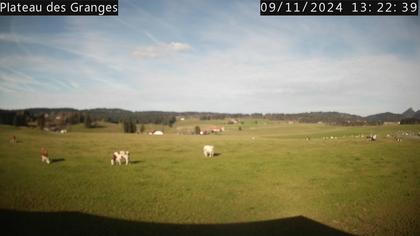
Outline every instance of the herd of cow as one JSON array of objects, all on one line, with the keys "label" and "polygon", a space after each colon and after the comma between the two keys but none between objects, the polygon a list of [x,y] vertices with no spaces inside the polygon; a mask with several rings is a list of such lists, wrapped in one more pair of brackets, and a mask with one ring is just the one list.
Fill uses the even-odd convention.
[{"label": "herd of cow", "polygon": [[[115,164],[121,165],[124,159],[125,165],[128,165],[130,161],[130,152],[128,151],[124,151],[120,150],[122,151],[117,151],[112,154],[111,163],[111,165],[117,165]],[[215,156],[214,147],[215,146],[209,145],[205,145],[203,148],[203,153],[205,157],[213,157]],[[41,155],[41,161],[50,164],[51,162],[48,156],[48,151],[43,146],[40,153]],[[377,139],[377,134],[373,135],[365,136],[371,141],[376,141]],[[17,143],[17,139],[15,135],[10,138],[10,143]],[[394,138],[397,142],[401,142],[401,138],[400,138],[396,136]],[[309,136],[305,137],[306,140],[310,140]],[[387,134],[386,136],[387,138],[391,137],[391,135]],[[331,139],[335,139],[338,137],[335,137],[331,136]],[[329,139],[329,137],[323,137],[323,139]],[[420,132],[419,131],[418,136],[420,136]],[[361,137],[363,137],[362,134]]]},{"label": "herd of cow", "polygon": [[[112,154],[111,165],[116,165],[116,164],[120,165],[122,164],[122,160],[124,160],[126,166],[127,164],[128,166],[130,159],[130,152],[128,151],[117,151]],[[203,152],[205,157],[214,157],[214,146],[210,145],[205,145],[203,148]],[[48,156],[48,151],[43,146],[40,153],[41,155],[41,161],[47,163],[45,164],[50,164],[51,162]]]}]

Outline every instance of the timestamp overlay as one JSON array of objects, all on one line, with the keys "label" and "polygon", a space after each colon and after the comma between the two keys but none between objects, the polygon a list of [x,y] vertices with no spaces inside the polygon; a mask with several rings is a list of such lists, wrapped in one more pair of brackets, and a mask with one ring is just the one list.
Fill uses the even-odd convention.
[{"label": "timestamp overlay", "polygon": [[369,0],[365,1],[361,0],[332,0],[328,1],[322,0],[311,0],[303,1],[305,0],[298,1],[294,0],[260,0],[260,15],[263,16],[277,15],[281,16],[290,15],[333,15],[340,16],[363,15],[382,16],[403,15],[418,16],[418,0],[392,0],[388,1],[380,0]]}]

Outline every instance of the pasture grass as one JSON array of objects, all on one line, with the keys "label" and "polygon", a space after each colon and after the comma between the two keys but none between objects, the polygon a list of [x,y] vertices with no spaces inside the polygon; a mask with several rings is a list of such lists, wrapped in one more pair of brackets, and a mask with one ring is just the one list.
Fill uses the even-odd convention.
[{"label": "pasture grass", "polygon": [[[419,219],[420,205],[420,138],[414,135],[403,137],[402,143],[397,143],[391,138],[385,138],[386,134],[399,134],[403,131],[420,132],[420,126],[377,126],[355,127],[328,126],[320,124],[289,124],[281,122],[245,120],[244,124],[230,125],[223,134],[203,136],[176,134],[176,128],[212,125],[207,121],[179,121],[165,136],[155,136],[120,133],[121,127],[117,124],[103,123],[103,127],[87,130],[81,126],[74,126],[68,134],[50,133],[31,128],[18,128],[0,125],[0,208],[5,209],[48,212],[72,211],[133,221],[187,224],[216,224],[260,221],[302,216],[352,234],[402,235],[415,235],[420,233]],[[132,162],[129,166],[110,166],[111,153],[118,150],[130,150]],[[206,144],[213,144],[218,155],[214,158],[203,158],[202,147]],[[53,163],[49,165],[41,163],[39,153],[41,147],[47,148]],[[374,142],[352,136],[372,133],[378,134],[378,140]],[[11,135],[16,135],[19,143],[11,144],[7,141]],[[325,136],[338,136],[336,140],[323,140]],[[213,125],[220,126],[225,121],[218,121]],[[306,136],[312,137],[310,141],[304,140]],[[243,127],[242,132],[237,129],[238,125]]]}]

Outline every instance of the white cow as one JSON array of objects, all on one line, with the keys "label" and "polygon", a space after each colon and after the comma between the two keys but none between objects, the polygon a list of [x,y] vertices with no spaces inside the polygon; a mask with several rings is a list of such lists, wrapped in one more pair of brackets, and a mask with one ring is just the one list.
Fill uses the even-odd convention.
[{"label": "white cow", "polygon": [[121,160],[124,159],[125,159],[125,164],[128,165],[129,161],[129,151],[120,151],[118,152],[114,152],[111,161],[111,165],[115,165],[117,162],[120,166],[121,164]]},{"label": "white cow", "polygon": [[203,148],[203,152],[205,157],[213,157],[214,155],[214,146],[210,145],[205,145]]}]

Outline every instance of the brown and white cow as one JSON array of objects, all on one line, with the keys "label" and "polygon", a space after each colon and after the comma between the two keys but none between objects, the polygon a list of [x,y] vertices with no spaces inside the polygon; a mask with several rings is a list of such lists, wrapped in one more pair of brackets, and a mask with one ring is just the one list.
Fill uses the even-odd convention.
[{"label": "brown and white cow", "polygon": [[115,152],[113,153],[111,161],[111,165],[115,165],[117,162],[120,166],[121,164],[121,160],[124,159],[125,159],[125,164],[128,165],[129,161],[129,155],[130,155],[129,151],[118,151],[120,152]]},{"label": "brown and white cow", "polygon": [[15,135],[14,135],[10,137],[9,142],[13,144],[16,144],[17,143],[17,139]]},{"label": "brown and white cow", "polygon": [[50,164],[50,159],[48,157],[48,152],[43,146],[41,149],[40,155],[41,153],[41,161],[43,162],[47,162],[45,163]]}]

